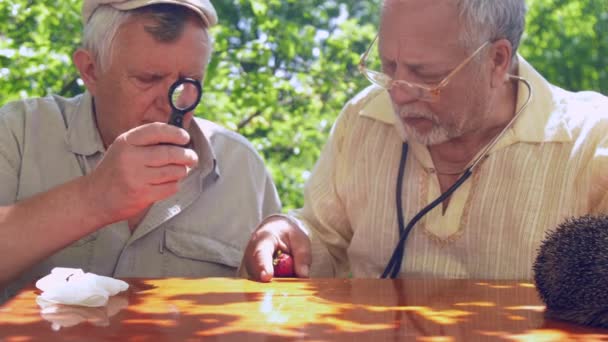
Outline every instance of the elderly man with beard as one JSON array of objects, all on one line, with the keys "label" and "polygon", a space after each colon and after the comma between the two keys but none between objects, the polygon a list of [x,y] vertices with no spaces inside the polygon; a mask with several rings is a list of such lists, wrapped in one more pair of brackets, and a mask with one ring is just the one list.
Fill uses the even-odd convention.
[{"label": "elderly man with beard", "polygon": [[[524,26],[526,9],[524,0],[385,0],[377,40],[362,57],[359,69],[373,84],[347,103],[333,128],[329,139],[306,187],[304,208],[287,215],[273,215],[263,220],[249,242],[242,267],[252,278],[267,282],[273,277],[272,256],[277,249],[293,254],[296,274],[301,277],[371,277],[426,276],[450,278],[531,279],[533,262],[538,248],[547,231],[568,217],[608,212],[608,102],[606,97],[592,92],[572,93],[552,85],[517,53]],[[369,56],[377,48],[381,69],[374,70]]]}]

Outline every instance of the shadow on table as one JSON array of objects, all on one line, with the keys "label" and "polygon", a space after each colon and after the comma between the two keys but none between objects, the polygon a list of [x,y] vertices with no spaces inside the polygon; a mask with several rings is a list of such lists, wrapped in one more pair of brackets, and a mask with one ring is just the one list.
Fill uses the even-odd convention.
[{"label": "shadow on table", "polygon": [[[541,339],[545,341],[575,340],[586,341],[608,341],[608,332],[543,320],[543,307],[532,284],[505,282],[473,282],[462,280],[413,279],[400,281],[368,279],[348,280],[320,279],[303,282],[289,279],[280,279],[267,284],[235,279],[210,278],[205,280],[172,278],[153,280],[130,280],[131,287],[125,295],[129,305],[118,310],[99,326],[90,320],[84,320],[70,327],[62,326],[60,333],[53,331],[53,322],[40,321],[40,312],[25,314],[24,321],[5,324],[2,320],[1,336],[6,340],[30,337],[55,337],[61,340],[105,340],[117,340],[129,335],[130,339],[143,341],[226,340],[267,341],[282,340],[343,340],[366,341],[377,339],[398,341],[409,340],[436,341],[528,340]],[[15,300],[34,300],[26,296]]]}]

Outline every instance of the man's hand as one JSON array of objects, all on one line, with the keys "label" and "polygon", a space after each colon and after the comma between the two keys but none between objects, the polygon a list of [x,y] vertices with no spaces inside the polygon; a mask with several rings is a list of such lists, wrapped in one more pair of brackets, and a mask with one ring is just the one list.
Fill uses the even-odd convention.
[{"label": "man's hand", "polygon": [[253,233],[244,253],[244,263],[248,273],[252,279],[264,282],[270,281],[274,277],[273,264],[273,257],[277,249],[292,255],[295,263],[295,272],[297,277],[308,277],[311,260],[311,250],[310,241],[307,235],[297,227],[293,226],[287,219],[278,216],[272,218],[262,225]]},{"label": "man's hand", "polygon": [[86,176],[89,190],[99,204],[100,215],[108,222],[114,222],[132,217],[155,202],[166,198],[176,193],[179,188],[178,182],[187,176],[187,170],[198,164],[198,157],[194,151],[180,146],[188,143],[190,138],[187,132],[183,129],[162,123],[152,123],[137,127],[120,135],[109,147],[104,157],[93,171]]}]

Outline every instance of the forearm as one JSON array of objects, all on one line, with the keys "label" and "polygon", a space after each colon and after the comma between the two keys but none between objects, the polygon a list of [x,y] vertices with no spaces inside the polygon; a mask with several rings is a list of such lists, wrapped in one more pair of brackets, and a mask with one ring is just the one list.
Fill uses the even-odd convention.
[{"label": "forearm", "polygon": [[349,144],[344,143],[348,132],[348,125],[353,119],[354,112],[346,110],[337,118],[327,143],[324,147],[305,188],[304,195],[304,207],[290,213],[301,222],[310,239],[312,251],[312,261],[310,273],[312,277],[341,277],[349,273],[349,268],[347,252],[352,236],[352,230],[345,206],[342,199],[345,198],[344,185],[353,164],[348,157],[344,147]]},{"label": "forearm", "polygon": [[39,194],[9,206],[0,207],[0,284],[5,284],[33,265],[64,247],[109,223],[95,207],[95,200],[94,195],[90,193],[86,178],[82,177],[57,187],[47,192]]}]

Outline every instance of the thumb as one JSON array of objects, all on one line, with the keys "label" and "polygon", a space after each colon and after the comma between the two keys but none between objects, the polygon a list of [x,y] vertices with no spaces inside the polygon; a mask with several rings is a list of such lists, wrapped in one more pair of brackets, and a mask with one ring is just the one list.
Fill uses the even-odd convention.
[{"label": "thumb", "polygon": [[274,252],[276,248],[275,243],[270,240],[263,240],[257,247],[254,253],[254,259],[258,269],[258,278],[263,282],[268,282],[274,277],[273,258]]},{"label": "thumb", "polygon": [[274,252],[277,248],[279,240],[264,230],[259,229],[252,234],[252,237],[246,249],[244,259],[247,272],[252,278],[263,282],[267,282],[271,280],[274,274],[272,261]]},{"label": "thumb", "polygon": [[310,240],[307,235],[300,230],[296,229],[288,235],[290,235],[289,237],[292,256],[294,260],[294,265],[295,271],[297,276],[303,278],[308,278],[310,275],[310,268],[312,260],[311,251],[311,245]]}]

